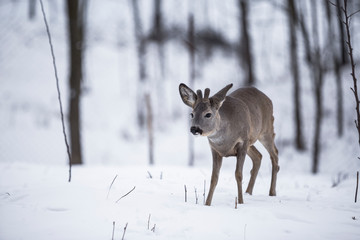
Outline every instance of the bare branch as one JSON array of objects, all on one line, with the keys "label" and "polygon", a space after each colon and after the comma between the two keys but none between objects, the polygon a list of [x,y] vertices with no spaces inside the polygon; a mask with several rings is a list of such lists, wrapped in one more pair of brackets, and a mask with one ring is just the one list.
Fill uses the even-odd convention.
[{"label": "bare branch", "polygon": [[197,190],[198,189],[194,188],[195,192],[195,196],[196,204],[198,204],[198,197]]},{"label": "bare branch", "polygon": [[108,199],[110,191],[112,187],[112,186],[116,179],[118,175],[116,175],[113,180],[110,186],[108,191],[107,198]]},{"label": "bare branch", "polygon": [[152,227],[151,231],[155,232],[156,224],[154,224],[153,229]]},{"label": "bare branch", "polygon": [[356,184],[355,199],[355,204],[357,201],[358,190],[359,182],[359,171],[357,171],[357,180]]},{"label": "bare branch", "polygon": [[113,221],[113,227],[112,236],[112,240],[114,240],[114,236],[115,226],[115,221]]},{"label": "bare branch", "polygon": [[327,2],[335,7],[339,7],[337,5],[329,0]]},{"label": "bare branch", "polygon": [[187,202],[187,190],[186,185],[184,185],[185,195],[185,202]]},{"label": "bare branch", "polygon": [[128,224],[127,222],[124,228],[123,237],[122,235],[122,240],[124,240],[125,235],[127,228]]},{"label": "bare branch", "polygon": [[353,13],[349,15],[349,19],[350,18],[356,14],[360,12],[360,9],[358,10]]},{"label": "bare branch", "polygon": [[65,144],[66,146],[69,164],[69,177],[68,181],[71,182],[71,172],[72,162],[69,144],[67,138],[65,126],[63,110],[61,98],[61,94],[59,84],[59,80],[57,71],[56,62],[53,46],[50,31],[46,17],[42,0],[39,0],[40,2],[42,12],[45,25],[48,37],[51,53],[53,61],[53,65],[56,82],[58,97],[60,112],[62,125],[62,129],[64,137]]},{"label": "bare branch", "polygon": [[[351,89],[353,93],[355,98],[356,108],[357,119],[355,120],[355,124],[357,128],[358,132],[358,142],[360,146],[360,129],[357,123],[359,123],[360,119],[360,103],[357,85],[357,80],[355,70],[355,63],[353,55],[353,50],[351,41],[350,28],[350,16],[348,15],[347,8],[347,0],[344,0],[344,5],[341,9],[343,10],[345,18],[344,23],[346,29],[346,33],[347,39],[346,43],[348,47],[348,53],[350,58],[351,70],[351,74],[353,82],[353,87],[351,87]],[[353,15],[357,13],[358,11],[354,13],[353,14]]]},{"label": "bare branch", "polygon": [[118,199],[116,202],[117,203],[123,198],[130,194],[131,192],[135,190],[136,186],[134,186],[133,189],[132,189],[127,193]]}]

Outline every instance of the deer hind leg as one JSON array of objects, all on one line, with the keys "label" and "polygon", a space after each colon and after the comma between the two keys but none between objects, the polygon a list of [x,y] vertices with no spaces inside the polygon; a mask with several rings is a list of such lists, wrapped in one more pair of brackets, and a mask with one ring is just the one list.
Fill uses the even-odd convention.
[{"label": "deer hind leg", "polygon": [[251,172],[251,176],[246,192],[247,193],[251,195],[252,195],[253,189],[257,176],[261,163],[262,156],[260,152],[254,147],[256,146],[251,146],[248,151],[247,153],[250,157],[253,163],[253,166]]},{"label": "deer hind leg", "polygon": [[235,176],[237,184],[238,190],[238,203],[242,204],[244,203],[243,199],[242,188],[243,170],[244,162],[248,147],[247,143],[242,143],[244,144],[238,144],[237,149],[237,161],[236,165]]},{"label": "deer hind leg", "polygon": [[278,162],[278,150],[276,147],[274,140],[275,134],[272,132],[268,134],[265,134],[259,139],[260,141],[264,146],[267,150],[269,152],[272,164],[272,172],[271,185],[269,193],[270,196],[276,196],[276,186],[277,174],[280,168]]}]

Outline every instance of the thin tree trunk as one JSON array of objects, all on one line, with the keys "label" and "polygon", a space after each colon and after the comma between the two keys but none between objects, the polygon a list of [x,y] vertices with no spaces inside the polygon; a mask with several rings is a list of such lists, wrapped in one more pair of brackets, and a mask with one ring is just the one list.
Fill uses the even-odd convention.
[{"label": "thin tree trunk", "polygon": [[[349,61],[349,59],[347,53],[346,42],[345,37],[346,35],[343,23],[342,23],[341,19],[343,19],[343,13],[340,8],[341,7],[337,7],[338,22],[338,26],[340,39],[339,43],[341,52],[341,65],[344,65],[348,63]],[[340,0],[336,0],[336,4],[337,6],[341,6]]]},{"label": "thin tree trunk", "polygon": [[[324,4],[326,9],[326,15],[328,26],[328,44],[330,47],[331,52],[332,56],[332,60],[335,76],[336,89],[337,93],[336,95],[337,101],[336,111],[337,127],[337,133],[340,138],[343,134],[343,101],[342,90],[341,71],[341,67],[339,53],[338,49],[336,48],[335,41],[333,41],[335,35],[333,31],[333,17],[331,13],[330,3],[326,0],[324,0]],[[342,35],[341,31],[338,35]]]},{"label": "thin tree trunk", "polygon": [[28,15],[30,20],[33,20],[35,18],[36,14],[36,0],[29,0],[29,15]]},{"label": "thin tree trunk", "polygon": [[[321,131],[323,115],[322,98],[322,87],[320,83],[317,83],[315,87],[315,127],[313,147],[313,158],[312,173],[316,174],[319,170],[319,166],[321,147],[320,142],[321,144]],[[314,78],[316,78],[316,81],[322,81],[323,76],[322,71],[323,70],[318,69],[313,73],[315,74]]]},{"label": "thin tree trunk", "polygon": [[321,62],[320,47],[318,32],[317,11],[317,2],[312,2],[315,3],[311,5],[312,21],[311,23],[313,32],[312,31],[313,42],[311,43],[309,35],[309,31],[307,27],[303,16],[300,11],[299,20],[301,31],[304,41],[305,55],[307,64],[312,78],[314,91],[315,109],[315,124],[313,141],[312,162],[312,167],[311,171],[315,174],[318,173],[319,167],[319,163],[321,148],[320,150],[321,134],[321,128],[323,115],[322,98],[323,71]]},{"label": "thin tree trunk", "polygon": [[344,117],[343,102],[343,95],[341,73],[341,67],[338,60],[336,60],[335,67],[334,72],[335,70],[335,76],[337,95],[337,122],[338,136],[341,137],[343,136],[344,128],[344,123],[343,115]]},{"label": "thin tree trunk", "polygon": [[145,98],[146,98],[147,117],[147,121],[148,137],[149,155],[149,164],[152,165],[154,164],[154,139],[153,120],[153,112],[152,108],[151,97],[149,93],[147,93]]},{"label": "thin tree trunk", "polygon": [[156,42],[158,46],[158,52],[160,64],[161,76],[164,77],[165,75],[165,69],[164,42],[164,38],[163,19],[161,7],[162,3],[162,0],[154,0],[154,21],[153,32],[155,39]]},{"label": "thin tree trunk", "polygon": [[[354,61],[353,52],[350,29],[350,19],[352,14],[348,14],[347,4],[347,0],[344,0],[344,7],[342,8],[345,16],[345,20],[343,22],[345,26],[347,39],[346,41],[348,49],[348,53],[350,58],[351,70],[351,74],[353,82],[353,87],[351,87],[351,89],[354,95],[355,99],[355,106],[356,114],[355,125],[358,132],[358,142],[360,147],[360,100],[358,90],[356,74],[355,69],[355,65],[356,65]],[[340,8],[340,6],[337,7]]]},{"label": "thin tree trunk", "polygon": [[253,70],[253,59],[251,49],[251,43],[249,35],[248,26],[249,26],[248,21],[248,14],[249,10],[248,7],[249,3],[248,0],[239,0],[239,7],[241,15],[240,19],[241,33],[241,37],[239,49],[239,54],[240,62],[243,66],[244,71],[245,69],[247,80],[246,84],[250,86],[254,85],[255,83],[255,78]]},{"label": "thin tree trunk", "polygon": [[[192,13],[191,13],[188,18],[188,39],[189,59],[189,84],[190,88],[193,88],[195,83],[195,36],[194,17]],[[188,133],[189,137],[189,166],[193,166],[194,164],[194,139],[190,132]],[[189,120],[189,130],[190,128],[190,122]]]},{"label": "thin tree trunk", "polygon": [[317,4],[315,1],[311,8],[312,12],[313,39],[314,44],[313,45],[314,49],[313,56],[313,74],[315,101],[315,125],[313,145],[313,162],[312,171],[315,175],[319,170],[319,166],[321,147],[321,131],[323,116],[322,96],[323,74],[323,70],[321,60],[320,49],[320,45],[318,31],[318,23]]},{"label": "thin tree trunk", "polygon": [[84,18],[86,1],[68,0],[67,3],[70,45],[70,75],[69,79],[70,91],[70,108],[69,116],[70,128],[71,150],[72,160],[72,164],[82,164],[83,162],[82,158],[81,139],[81,130],[80,107],[81,89],[81,85],[83,74],[83,54],[84,24],[85,26]]},{"label": "thin tree trunk", "polygon": [[140,129],[143,129],[145,125],[145,86],[147,81],[146,70],[146,41],[143,34],[143,28],[142,24],[137,0],[131,0],[133,13],[134,23],[134,29],[136,41],[138,62],[139,67],[138,72],[138,80],[137,95],[136,102],[137,122]]},{"label": "thin tree trunk", "polygon": [[301,105],[301,101],[300,97],[301,95],[300,82],[299,72],[298,65],[299,67],[298,59],[297,50],[298,52],[297,44],[296,29],[297,17],[297,13],[295,5],[294,0],[288,0],[288,11],[289,25],[290,47],[289,49],[290,53],[290,58],[291,70],[293,81],[294,112],[295,124],[295,145],[298,150],[305,150],[305,146],[303,138],[302,127]]}]

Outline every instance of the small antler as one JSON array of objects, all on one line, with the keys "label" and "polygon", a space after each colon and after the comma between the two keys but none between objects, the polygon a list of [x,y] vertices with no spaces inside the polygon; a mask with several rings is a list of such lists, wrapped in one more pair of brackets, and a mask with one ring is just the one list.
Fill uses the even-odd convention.
[{"label": "small antler", "polygon": [[202,91],[201,90],[197,90],[197,96],[199,101],[201,101],[203,97],[202,95]]},{"label": "small antler", "polygon": [[209,88],[206,88],[204,94],[204,99],[208,99],[209,98],[210,90]]}]

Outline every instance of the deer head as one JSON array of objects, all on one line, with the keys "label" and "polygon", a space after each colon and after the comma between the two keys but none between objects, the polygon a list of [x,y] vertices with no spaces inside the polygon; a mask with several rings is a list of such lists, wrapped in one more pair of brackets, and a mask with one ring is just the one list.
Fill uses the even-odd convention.
[{"label": "deer head", "polygon": [[197,90],[196,93],[184,84],[183,83],[179,85],[179,89],[180,95],[184,103],[188,106],[192,108],[192,113],[190,114],[191,120],[191,126],[190,130],[192,134],[196,135],[209,136],[216,131],[216,129],[220,121],[219,110],[221,106],[225,99],[226,95],[228,91],[233,85],[232,83],[228,85],[211,97],[209,98],[210,93],[210,89],[206,88],[203,95],[201,90]]}]

